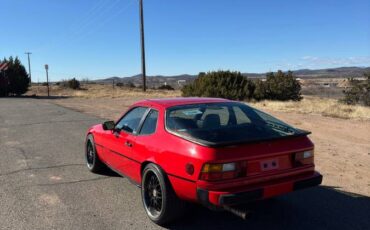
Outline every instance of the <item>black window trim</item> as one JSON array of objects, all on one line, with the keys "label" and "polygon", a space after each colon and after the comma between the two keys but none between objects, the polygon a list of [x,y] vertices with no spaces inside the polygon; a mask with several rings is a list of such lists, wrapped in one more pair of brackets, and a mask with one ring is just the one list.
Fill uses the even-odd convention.
[{"label": "black window trim", "polygon": [[[140,122],[138,131],[136,135],[139,136],[147,136],[155,134],[157,130],[159,117],[159,112],[157,109],[152,108],[148,108],[148,112],[147,110],[143,117],[145,118]],[[145,121],[148,117],[150,115],[151,111],[156,111],[158,114],[157,120],[156,123],[156,128],[154,132],[150,134],[140,134],[141,131]]]},{"label": "black window trim", "polygon": [[[124,114],[122,116],[115,124],[115,128],[119,122],[129,113],[133,110],[137,108],[145,108],[146,110],[141,118],[139,123],[138,128],[137,130],[141,130],[142,126],[143,123],[148,114],[151,109],[152,108],[150,108],[146,106],[135,106],[130,109]],[[132,133],[127,131],[123,129],[120,129],[120,132],[125,132],[127,134],[134,135],[132,136],[137,136],[139,132],[133,131]]]}]

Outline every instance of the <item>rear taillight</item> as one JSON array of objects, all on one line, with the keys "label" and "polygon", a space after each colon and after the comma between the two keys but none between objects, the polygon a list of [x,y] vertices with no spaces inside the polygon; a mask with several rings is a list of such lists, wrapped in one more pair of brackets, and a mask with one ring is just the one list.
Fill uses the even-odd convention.
[{"label": "rear taillight", "polygon": [[296,164],[301,165],[313,164],[314,162],[314,150],[307,150],[307,151],[295,153],[294,156],[294,160]]},{"label": "rear taillight", "polygon": [[210,163],[204,164],[200,176],[200,180],[213,181],[228,179],[232,179],[246,176],[246,162],[244,161],[239,161],[241,162],[219,163],[215,163],[217,164]]}]

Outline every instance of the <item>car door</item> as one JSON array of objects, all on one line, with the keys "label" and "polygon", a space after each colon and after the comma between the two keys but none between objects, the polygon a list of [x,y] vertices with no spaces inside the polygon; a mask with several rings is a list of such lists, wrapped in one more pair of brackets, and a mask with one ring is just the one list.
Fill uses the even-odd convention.
[{"label": "car door", "polygon": [[107,136],[107,163],[114,169],[120,173],[130,177],[130,168],[134,164],[140,164],[137,160],[132,157],[132,153],[135,142],[135,140],[139,127],[148,111],[148,107],[135,107],[126,113],[116,124],[115,130],[108,135]]},{"label": "car door", "polygon": [[[131,155],[130,157],[138,161],[138,162],[142,162],[154,156],[153,154],[160,151],[159,146],[159,142],[164,140],[160,140],[156,134],[159,111],[151,107],[144,120],[140,126],[133,145]],[[127,169],[127,173],[133,181],[140,183],[141,179],[141,165],[133,163]]]}]

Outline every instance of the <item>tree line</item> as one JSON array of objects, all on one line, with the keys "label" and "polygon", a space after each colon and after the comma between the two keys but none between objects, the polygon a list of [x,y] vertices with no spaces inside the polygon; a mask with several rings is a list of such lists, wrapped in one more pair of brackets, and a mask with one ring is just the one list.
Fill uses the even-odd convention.
[{"label": "tree line", "polygon": [[[182,89],[182,95],[186,97],[194,96],[203,97],[218,97],[236,100],[274,100],[285,101],[289,100],[298,101],[302,100],[301,91],[301,86],[299,82],[295,77],[291,71],[286,72],[280,71],[267,73],[265,80],[258,79],[256,80],[251,80],[244,76],[239,71],[221,71],[200,72],[198,76],[192,83],[185,85]],[[0,72],[0,96],[19,95],[26,93],[30,85],[30,79],[25,68],[20,61],[18,57],[13,58],[12,56],[7,59],[5,57],[0,63],[8,63],[8,68],[4,71]],[[343,91],[344,97],[340,101],[350,105],[358,104],[370,106],[370,73],[365,73],[365,81],[361,81],[353,79],[348,79],[352,86],[347,90]],[[61,81],[57,85],[74,89],[80,89],[80,82],[74,78],[69,80]],[[163,85],[157,89],[166,90],[174,90],[170,85]],[[123,83],[117,83],[117,86],[123,86]],[[131,82],[128,86],[135,87]]]},{"label": "tree line", "polygon": [[4,62],[8,64],[8,68],[4,71],[0,71],[0,96],[19,95],[26,93],[30,84],[30,79],[27,73],[25,68],[20,61],[18,57],[15,58],[11,57],[7,58],[9,59],[4,58],[1,62],[4,63]]},{"label": "tree line", "polygon": [[285,72],[279,70],[279,71],[275,73],[271,72],[266,74],[266,80],[257,80],[253,81],[244,76],[240,72],[224,71],[214,71],[205,73],[203,72],[199,73],[198,77],[191,83],[182,87],[182,94],[187,97],[191,96],[206,97],[220,97],[235,100],[262,100],[266,99],[273,100],[279,100],[283,101],[290,100],[298,101],[302,99],[300,83],[296,80],[291,71]]}]

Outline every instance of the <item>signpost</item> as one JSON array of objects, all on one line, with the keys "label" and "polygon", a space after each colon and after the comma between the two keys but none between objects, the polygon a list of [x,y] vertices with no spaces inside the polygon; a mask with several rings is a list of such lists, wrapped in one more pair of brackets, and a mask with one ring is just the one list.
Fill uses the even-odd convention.
[{"label": "signpost", "polygon": [[47,92],[48,98],[50,96],[49,93],[49,84],[48,75],[48,71],[49,67],[48,64],[45,64],[46,75],[47,81]]}]

